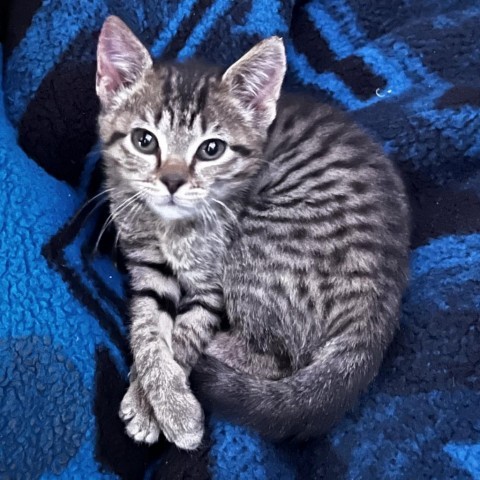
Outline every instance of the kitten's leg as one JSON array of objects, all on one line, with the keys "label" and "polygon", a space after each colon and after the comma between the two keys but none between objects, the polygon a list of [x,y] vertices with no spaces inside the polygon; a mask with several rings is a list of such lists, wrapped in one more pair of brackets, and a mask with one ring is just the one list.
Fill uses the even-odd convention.
[{"label": "kitten's leg", "polygon": [[172,346],[175,360],[183,367],[188,376],[191,370],[214,336],[221,323],[221,315],[223,311],[223,296],[221,291],[216,291],[208,290],[208,293],[201,294],[199,293],[189,298],[182,299],[182,304],[176,319],[172,337]]},{"label": "kitten's leg", "polygon": [[[169,441],[184,449],[193,449],[199,446],[203,433],[203,412],[199,403],[190,391],[187,375],[173,358],[171,339],[176,306],[179,300],[180,290],[177,281],[164,271],[165,267],[148,262],[138,262],[129,265],[132,281],[132,291],[131,312],[132,318],[131,341],[138,381],[154,413],[155,419]],[[137,409],[136,413],[140,418],[145,412]],[[154,430],[155,422],[149,422],[151,430]],[[150,431],[146,436],[150,438],[154,435]],[[127,392],[126,403],[129,397]]]}]

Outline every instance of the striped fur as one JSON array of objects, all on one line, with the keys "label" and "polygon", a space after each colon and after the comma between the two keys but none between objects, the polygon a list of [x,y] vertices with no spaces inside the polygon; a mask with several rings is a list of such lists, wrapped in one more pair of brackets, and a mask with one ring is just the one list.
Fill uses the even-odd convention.
[{"label": "striped fur", "polygon": [[[409,226],[407,204],[402,184],[391,163],[368,137],[334,109],[298,97],[278,96],[285,69],[284,46],[275,38],[262,42],[223,74],[218,70],[190,64],[157,65],[140,70],[136,64],[126,82],[103,101],[99,123],[112,213],[131,273],[132,305],[131,343],[136,367],[120,413],[127,425],[127,432],[138,441],[154,442],[161,431],[181,448],[192,449],[199,445],[203,434],[203,412],[189,385],[190,373],[196,395],[204,406],[250,426],[275,439],[304,438],[325,432],[344,412],[374,377],[397,327],[400,302],[407,276]],[[207,138],[222,139],[228,146],[220,160],[202,163],[194,154],[199,145]],[[159,148],[155,154],[145,155],[135,150],[129,133],[136,128],[146,129],[157,137]],[[172,194],[160,180],[166,170],[182,172],[182,185]],[[110,42],[120,28],[122,42],[132,34],[116,19],[113,26],[106,21]],[[224,311],[229,319],[229,331],[218,334]],[[128,58],[145,58],[145,51],[128,53]]]}]

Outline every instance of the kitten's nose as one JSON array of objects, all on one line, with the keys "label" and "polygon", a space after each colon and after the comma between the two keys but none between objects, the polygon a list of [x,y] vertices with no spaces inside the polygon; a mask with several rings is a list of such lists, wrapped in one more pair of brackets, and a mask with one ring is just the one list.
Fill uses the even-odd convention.
[{"label": "kitten's nose", "polygon": [[160,179],[165,185],[169,191],[172,195],[179,189],[181,185],[185,184],[187,182],[187,178],[181,173],[177,172],[169,172],[161,176]]}]

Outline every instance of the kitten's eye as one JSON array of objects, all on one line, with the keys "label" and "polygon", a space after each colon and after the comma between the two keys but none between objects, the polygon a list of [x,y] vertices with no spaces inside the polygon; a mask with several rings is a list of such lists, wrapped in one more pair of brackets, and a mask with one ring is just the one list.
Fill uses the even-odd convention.
[{"label": "kitten's eye", "polygon": [[143,129],[134,129],[131,135],[132,142],[136,149],[142,153],[147,154],[151,154],[155,153],[158,148],[158,142],[156,138],[152,133],[147,130]]},{"label": "kitten's eye", "polygon": [[226,143],[220,140],[216,139],[210,139],[203,142],[198,149],[196,153],[196,157],[200,160],[205,161],[210,161],[215,160],[222,156],[226,149]]}]

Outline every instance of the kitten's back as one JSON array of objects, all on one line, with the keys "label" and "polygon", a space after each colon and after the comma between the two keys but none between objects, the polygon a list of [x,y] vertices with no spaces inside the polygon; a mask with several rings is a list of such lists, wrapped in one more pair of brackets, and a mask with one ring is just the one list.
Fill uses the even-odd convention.
[{"label": "kitten's back", "polygon": [[275,124],[271,130],[265,158],[266,164],[242,218],[241,233],[230,250],[225,266],[224,289],[227,311],[233,326],[233,333],[244,339],[245,357],[249,354],[276,359],[275,365],[285,364],[285,377],[274,381],[278,372],[264,371],[261,379],[256,368],[254,375],[227,367],[238,352],[222,348],[214,349],[225,356],[207,356],[195,369],[192,379],[197,393],[204,403],[229,418],[252,427],[273,439],[304,438],[326,432],[354,402],[360,393],[376,375],[384,354],[398,325],[401,296],[406,284],[408,267],[409,221],[407,201],[401,180],[393,165],[367,135],[332,108],[287,97],[281,100]]},{"label": "kitten's back", "polygon": [[[266,150],[266,164],[242,221],[242,235],[230,251],[230,258],[226,263],[225,290],[231,317],[238,319],[245,336],[261,351],[290,356],[294,368],[300,367],[310,360],[316,349],[337,329],[351,324],[363,300],[372,298],[369,307],[373,309],[379,295],[392,313],[385,320],[385,333],[390,339],[398,323],[398,302],[407,279],[409,231],[408,206],[402,182],[393,165],[367,135],[336,110],[292,95],[282,98]],[[255,317],[246,314],[254,304]],[[343,309],[349,313],[339,317]]]}]

